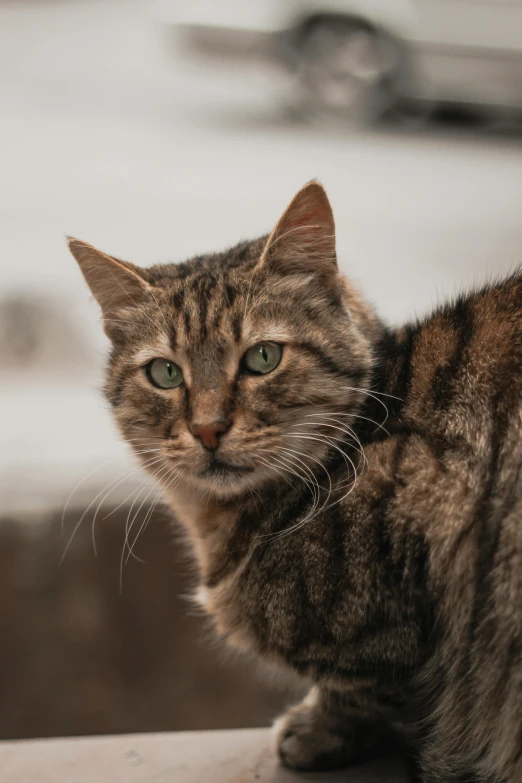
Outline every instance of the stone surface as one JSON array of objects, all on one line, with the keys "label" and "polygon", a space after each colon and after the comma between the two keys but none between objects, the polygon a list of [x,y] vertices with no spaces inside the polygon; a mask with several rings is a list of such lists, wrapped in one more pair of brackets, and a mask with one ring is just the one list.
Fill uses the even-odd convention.
[{"label": "stone surface", "polygon": [[273,750],[269,729],[254,729],[237,731],[191,732],[172,734],[146,734],[96,738],[0,743],[0,763],[2,783],[299,783],[403,783],[407,782],[399,762],[388,760],[338,773],[301,775],[280,768]]}]

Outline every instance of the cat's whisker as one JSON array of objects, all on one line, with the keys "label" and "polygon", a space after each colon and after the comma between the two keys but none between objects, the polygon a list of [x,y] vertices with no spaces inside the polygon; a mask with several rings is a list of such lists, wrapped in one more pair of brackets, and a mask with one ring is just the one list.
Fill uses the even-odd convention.
[{"label": "cat's whisker", "polygon": [[122,581],[121,574],[121,570],[123,566],[123,560],[126,546],[128,548],[128,538],[130,529],[129,525],[133,524],[135,518],[134,516],[131,524],[130,521],[130,517],[133,511],[135,505],[138,499],[141,495],[143,488],[139,488],[133,492],[134,498],[128,510],[124,528],[124,541],[121,555],[120,560],[120,594],[121,592]]},{"label": "cat's whisker", "polygon": [[[289,449],[286,447],[281,447],[281,450],[291,454],[303,464],[302,460],[300,460],[300,456],[310,459],[317,464],[326,475],[328,482],[327,496],[325,501],[326,503],[331,494],[333,489],[331,477],[329,472],[322,462],[314,456],[305,454],[306,453],[298,451],[295,449]],[[314,475],[314,479],[319,489],[319,485]],[[311,471],[313,477],[313,471]]]},{"label": "cat's whisker", "polygon": [[[293,434],[289,434],[288,438],[289,437],[299,439],[301,438],[314,441],[324,443],[325,445],[329,445],[325,439],[327,436],[322,437],[322,438],[317,435],[311,436],[313,435],[298,433]],[[335,444],[330,444],[333,448],[337,450],[345,459],[349,459],[339,446]],[[353,465],[353,461],[351,464]]]},{"label": "cat's whisker", "polygon": [[[295,467],[304,473],[307,478],[307,481],[314,487],[314,498],[316,498],[316,502],[318,502],[320,494],[321,488],[312,470],[298,457],[296,453],[292,453],[292,451],[283,447],[276,447],[280,458],[290,462]],[[284,451],[284,455],[280,453]]]},{"label": "cat's whisker", "polygon": [[[289,472],[304,482],[308,487],[312,493],[313,503],[312,511],[315,511],[318,502],[318,498],[313,487],[307,482],[300,475],[290,468],[281,467],[282,470]],[[260,540],[265,539],[275,539],[286,533],[290,532],[295,528],[291,528],[290,531],[286,530],[281,532],[264,534],[256,537]],[[274,466],[267,462],[265,464],[283,478],[284,478],[280,472]],[[275,459],[273,453],[270,458]]]},{"label": "cat's whisker", "polygon": [[318,458],[300,451],[294,448],[290,449],[287,447],[282,447],[277,447],[283,450],[292,454],[309,470],[312,470],[298,457],[303,457],[306,459],[312,460],[314,462],[324,471],[328,479],[330,492],[332,487],[330,474],[322,462]]},{"label": "cat's whisker", "polygon": [[67,542],[60,560],[60,565],[62,565],[77,532],[86,516],[96,501],[103,495],[102,503],[120,484],[143,469],[143,465],[140,464],[138,467],[131,468],[122,475],[114,479],[107,485],[104,486],[97,494],[89,504],[82,514],[75,526]]},{"label": "cat's whisker", "polygon": [[[147,421],[139,420],[138,421],[134,420],[135,421],[125,421],[125,425],[126,429],[131,430],[135,432],[142,432],[146,433],[146,438],[153,438],[150,433],[150,430],[147,425]],[[127,434],[126,437],[127,440]]]},{"label": "cat's whisker", "polygon": [[126,436],[126,441],[132,448],[133,453],[135,453],[135,449],[146,448],[153,448],[151,447],[159,448],[163,447],[163,443],[161,443],[161,447],[157,439],[152,439],[147,440],[142,436],[133,438]]},{"label": "cat's whisker", "polygon": [[353,391],[361,393],[373,399],[378,403],[384,408],[386,413],[385,418],[382,424],[385,424],[389,417],[389,410],[386,404],[381,400],[373,393],[366,389],[348,386],[344,386],[340,388],[342,388],[349,391]]},{"label": "cat's whisker", "polygon": [[[126,475],[125,477],[109,490],[99,502],[94,515],[91,526],[91,536],[94,553],[97,557],[97,549],[95,539],[95,526],[98,514],[106,499],[127,477]],[[103,517],[104,521],[115,513],[128,502],[129,498],[133,495],[135,490],[134,490],[115,507]],[[147,469],[156,464],[162,461],[162,457],[155,457],[140,463],[140,468]]]},{"label": "cat's whisker", "polygon": [[[306,482],[310,489],[313,499],[313,505],[311,513],[316,509],[320,501],[321,487],[318,482],[312,471],[297,457],[295,455],[285,456],[280,455],[280,459],[288,460],[295,468],[295,459],[304,467],[302,469],[306,471],[306,475],[310,477],[309,482]],[[282,449],[278,449],[280,452]]]},{"label": "cat's whisker", "polygon": [[[313,472],[309,466],[297,456],[298,452],[295,451],[291,454],[292,458],[298,462],[300,466],[302,471],[308,476],[309,480],[317,484],[317,482],[313,473]],[[272,447],[271,452],[275,450],[279,452],[283,451],[288,452],[290,451],[281,446]]]},{"label": "cat's whisker", "polygon": [[[357,472],[353,462],[349,459],[353,472],[353,479],[350,477],[351,486],[347,493],[337,500],[327,505],[327,499],[323,505],[317,512],[309,514],[303,519],[290,528],[276,535],[286,535],[297,530],[307,524],[308,524],[324,510],[331,508],[346,498],[354,489],[357,479]],[[340,449],[332,443],[329,444],[332,445],[340,451]],[[336,486],[341,486],[343,482],[339,482]]]},{"label": "cat's whisker", "polygon": [[[126,545],[129,551],[125,562],[126,564],[131,556],[140,562],[144,562],[132,553],[132,547],[129,547],[129,536],[135,521],[148,498],[155,491],[155,487],[152,487],[147,493],[142,500],[130,523],[126,525],[125,530],[124,551],[125,549]],[[168,470],[168,466],[164,466],[152,477],[158,479],[162,470]],[[127,517],[127,523],[134,504],[138,498],[138,495],[133,502],[133,503]]]},{"label": "cat's whisker", "polygon": [[145,436],[133,437],[126,436],[125,441],[129,444],[134,445],[144,443],[148,443],[148,445],[153,444],[158,445],[157,439],[152,437],[146,438]]},{"label": "cat's whisker", "polygon": [[[285,466],[288,471],[288,461],[282,463],[281,460],[287,459],[279,455],[279,457],[275,455],[273,449],[261,449],[268,453],[270,459],[277,460],[279,464],[287,465]],[[310,481],[310,475],[313,483],[314,478],[313,474],[309,473],[306,479],[300,474],[296,473],[294,469],[291,473],[306,483]],[[297,467],[294,462],[293,467],[296,470],[298,466]],[[309,482],[307,485],[310,486]]]},{"label": "cat's whisker", "polygon": [[379,392],[373,389],[372,389],[371,389],[365,391],[369,391],[372,395],[382,396],[396,400],[401,402],[405,401],[401,397],[387,393]]},{"label": "cat's whisker", "polygon": [[[140,464],[140,468],[146,469],[148,471],[149,468],[159,463],[163,462],[163,455],[150,460],[148,460]],[[133,493],[133,491],[115,507],[104,516],[104,521],[118,511],[121,507],[125,505]],[[101,502],[102,503],[104,502],[105,496]],[[119,484],[115,485],[118,486]]]},{"label": "cat's whisker", "polygon": [[[128,561],[131,554],[138,562],[143,562],[142,560],[132,553],[132,550],[129,544],[129,536],[135,520],[143,504],[142,503],[129,525],[130,516],[137,500],[141,493],[142,489],[139,489],[138,493],[134,499],[129,509],[125,523],[124,534],[124,541],[120,557],[119,572],[119,583],[120,595],[122,594],[123,586],[123,567]],[[125,553],[126,549],[129,549],[130,555],[129,554],[125,560]],[[158,476],[162,469],[160,468],[155,474],[156,478]],[[167,466],[163,466],[163,471]]]},{"label": "cat's whisker", "polygon": [[[327,474],[330,485],[328,493],[320,509],[316,510],[319,502],[320,487],[314,476],[314,480],[318,491],[316,496],[314,496],[314,502],[312,507],[306,516],[296,524],[282,531],[272,534],[267,534],[265,537],[279,538],[290,534],[303,527],[323,510],[327,503],[331,493],[332,488],[331,481],[329,474],[319,461],[315,460],[317,462],[323,467]],[[289,450],[285,449],[283,450],[287,451]]]},{"label": "cat's whisker", "polygon": [[144,532],[157,506],[162,499],[165,492],[172,487],[175,487],[174,481],[177,479],[177,484],[181,480],[186,470],[180,469],[173,477],[171,481],[167,483],[167,485],[159,490],[155,499],[145,516],[144,520],[132,545],[131,551],[138,537]]},{"label": "cat's whisker", "polygon": [[[64,506],[61,517],[61,533],[63,537],[65,517],[69,506],[74,496],[80,487],[92,476],[98,471],[108,466],[125,459],[129,458],[129,454],[123,454],[118,457],[101,464],[97,466],[87,473],[76,485],[68,497]],[[133,452],[134,454],[139,453],[148,453],[149,449],[146,449],[141,452]]]},{"label": "cat's whisker", "polygon": [[359,414],[348,414],[353,418],[363,420],[375,425],[376,429],[380,429],[389,437],[391,437],[391,433],[383,426],[385,422],[381,423],[374,420],[368,417],[363,416]]},{"label": "cat's whisker", "polygon": [[290,435],[290,437],[299,438],[301,437],[306,439],[311,440],[322,443],[328,447],[328,446],[338,451],[341,455],[347,464],[350,463],[354,476],[354,482],[357,478],[357,471],[355,466],[353,462],[345,453],[342,449],[333,442],[334,438],[327,438],[327,436],[322,437],[303,434],[298,434],[294,435]]},{"label": "cat's whisker", "polygon": [[[283,462],[286,465],[290,464],[292,467],[292,472],[309,487],[310,490],[314,498],[320,487],[311,469],[301,460],[293,455],[289,457],[280,453],[283,449],[280,447],[275,447],[276,452],[280,452],[278,457],[274,452],[274,448],[264,450],[268,452],[271,459],[276,459]],[[300,474],[304,473],[305,478]],[[300,464],[296,464],[296,460]],[[299,473],[294,472],[299,470]]]},{"label": "cat's whisker", "polygon": [[[129,544],[129,539],[134,523],[145,503],[155,489],[153,486],[142,500],[129,525],[126,524],[125,531],[125,537],[122,554],[122,559],[127,546],[128,552],[125,562],[126,566],[131,556],[139,562],[145,562],[134,554],[133,550],[138,538],[144,529],[147,518],[147,511],[144,516],[144,519],[132,544]],[[171,469],[169,465],[165,465],[153,474],[154,479],[161,481],[170,473]],[[121,570],[120,572],[120,587],[121,585]],[[120,560],[120,567],[123,568],[122,563]],[[132,507],[127,519],[128,522]]]},{"label": "cat's whisker", "polygon": [[[98,554],[96,545],[95,528],[98,514],[106,499],[119,485],[129,477],[125,476],[113,486],[110,486],[109,492],[100,500],[96,509],[91,525],[91,536],[92,544],[95,556]],[[140,461],[139,467],[136,471],[137,473],[141,469],[145,470],[162,461],[162,457],[154,457],[144,461]],[[131,490],[131,493],[106,514],[103,519],[104,521],[117,512],[132,496],[133,492]]]},{"label": "cat's whisker", "polygon": [[[391,437],[390,432],[384,427],[382,423],[376,421],[368,417],[363,416],[359,414],[343,412],[335,412],[331,414],[327,413],[323,413],[311,414],[310,415],[328,416],[333,415],[344,417],[355,418],[370,422],[370,423],[375,425],[377,429],[381,429],[387,435]],[[353,432],[354,436],[356,434]]]},{"label": "cat's whisker", "polygon": [[347,414],[340,412],[330,413],[323,413],[307,414],[306,418],[311,419],[314,415],[328,420],[327,422],[321,421],[310,422],[310,421],[298,423],[301,425],[312,424],[320,426],[329,426],[334,427],[328,422],[335,422],[339,427],[343,431],[356,443],[360,450],[362,450],[362,444],[355,430],[346,422],[336,417],[350,417],[354,414]]},{"label": "cat's whisker", "polygon": [[309,489],[314,499],[314,502],[317,502],[319,495],[319,487],[311,471],[308,471],[304,474],[311,477],[309,478],[303,478],[299,471],[299,467],[289,458],[281,455],[277,456],[271,453],[271,459],[276,460],[281,465],[291,466],[292,473],[300,478]]},{"label": "cat's whisker", "polygon": [[[292,484],[274,465],[260,457],[258,457],[258,461],[264,466],[270,470],[274,472],[279,476],[292,488]],[[291,472],[287,467],[286,472]]]},{"label": "cat's whisker", "polygon": [[[341,497],[331,503],[325,510],[327,510],[341,503],[352,493],[355,488],[357,481],[357,476],[356,476],[350,486],[349,490]],[[339,482],[339,486],[343,485]],[[345,483],[347,482],[342,482]]]},{"label": "cat's whisker", "polygon": [[[183,470],[178,470],[172,477],[163,490],[159,492],[151,506],[145,515],[144,519],[129,550],[125,563],[127,563],[131,555],[136,557],[133,553],[133,549],[139,537],[146,528],[149,521],[159,501],[163,497],[163,492],[170,488],[176,479],[178,479],[178,483],[184,472]],[[160,477],[156,477],[162,482],[171,474],[172,468],[168,466],[169,470]]]},{"label": "cat's whisker", "polygon": [[[158,492],[155,498],[146,514],[143,525],[143,530],[141,527],[138,532],[138,536],[145,530],[156,508],[159,503],[163,498],[164,494],[164,489],[165,488],[161,487]],[[180,481],[183,475],[186,472],[182,469],[177,477],[178,477]],[[166,486],[170,489],[170,483]]]},{"label": "cat's whisker", "polygon": [[[345,453],[340,449],[346,464],[351,466],[353,473],[354,481],[357,480],[358,474],[358,469],[352,459]],[[339,439],[335,437],[331,436],[325,436],[326,440],[335,447],[334,441],[339,441]],[[342,438],[340,442],[346,443]],[[346,481],[350,477],[347,477]]]},{"label": "cat's whisker", "polygon": [[[305,426],[316,425],[322,427],[328,427],[343,432],[356,442],[357,446],[352,447],[361,454],[364,460],[366,461],[366,459],[362,445],[354,431],[342,422],[334,418],[330,418],[330,421],[334,421],[338,423],[338,426],[325,422],[319,421],[304,422],[294,426]],[[326,413],[325,416],[329,416]]]},{"label": "cat's whisker", "polygon": [[[262,499],[258,492],[252,487],[248,487],[248,491],[252,494],[258,497],[261,502],[262,502]],[[256,506],[257,508],[257,503]]]}]

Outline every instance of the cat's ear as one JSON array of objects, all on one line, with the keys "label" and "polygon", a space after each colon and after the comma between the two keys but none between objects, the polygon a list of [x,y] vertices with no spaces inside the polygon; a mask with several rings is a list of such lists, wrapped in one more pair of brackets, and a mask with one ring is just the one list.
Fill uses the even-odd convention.
[{"label": "cat's ear", "polygon": [[82,241],[68,236],[67,240],[70,251],[78,263],[85,279],[94,297],[100,305],[104,320],[106,324],[118,310],[138,304],[145,299],[151,288],[139,268],[129,263],[111,257]]},{"label": "cat's ear", "polygon": [[337,270],[335,239],[335,226],[332,210],[324,188],[317,181],[311,181],[296,194],[269,237],[258,266],[266,266],[275,272],[283,274],[312,273],[327,277],[336,276]]}]

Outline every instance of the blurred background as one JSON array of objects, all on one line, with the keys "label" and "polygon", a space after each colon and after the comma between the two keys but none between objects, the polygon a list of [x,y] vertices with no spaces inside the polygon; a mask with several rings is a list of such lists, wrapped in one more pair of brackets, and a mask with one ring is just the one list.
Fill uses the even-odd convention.
[{"label": "blurred background", "polygon": [[[269,231],[294,192],[313,176],[322,180],[331,196],[337,223],[340,264],[391,323],[421,315],[443,297],[513,269],[522,259],[522,0],[267,0],[164,2],[149,0],[0,0],[0,738],[265,725],[297,691],[259,673],[249,661],[226,657],[186,598],[195,580],[191,563],[159,498],[117,436],[100,392],[105,345],[97,310],[64,243],[69,233],[134,263],[177,261]],[[122,555],[126,524],[130,526],[137,558]]]}]

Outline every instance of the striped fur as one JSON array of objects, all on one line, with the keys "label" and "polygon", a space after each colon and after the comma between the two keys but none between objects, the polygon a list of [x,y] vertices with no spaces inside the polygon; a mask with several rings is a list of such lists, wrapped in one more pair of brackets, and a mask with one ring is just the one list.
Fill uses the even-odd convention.
[{"label": "striped fur", "polygon": [[[243,243],[225,253],[198,257],[187,263],[136,270],[73,240],[71,248],[103,309],[105,328],[113,343],[106,388],[119,428],[164,487],[165,495],[192,542],[202,579],[197,598],[213,618],[217,632],[232,644],[288,667],[315,683],[309,696],[276,723],[278,750],[284,764],[300,769],[339,767],[389,749],[397,735],[406,744],[423,783],[521,783],[522,774],[522,273],[447,304],[423,321],[387,330],[335,268],[333,219],[323,190],[314,182],[298,194],[270,237]],[[250,469],[248,473],[205,477],[209,456],[187,428],[200,417],[229,418],[232,422],[217,451],[221,459]],[[282,363],[270,375],[250,377],[241,372],[241,355],[262,339],[284,343]],[[156,355],[174,360],[184,369],[185,385],[173,390],[157,390],[148,382],[143,366]]]}]

